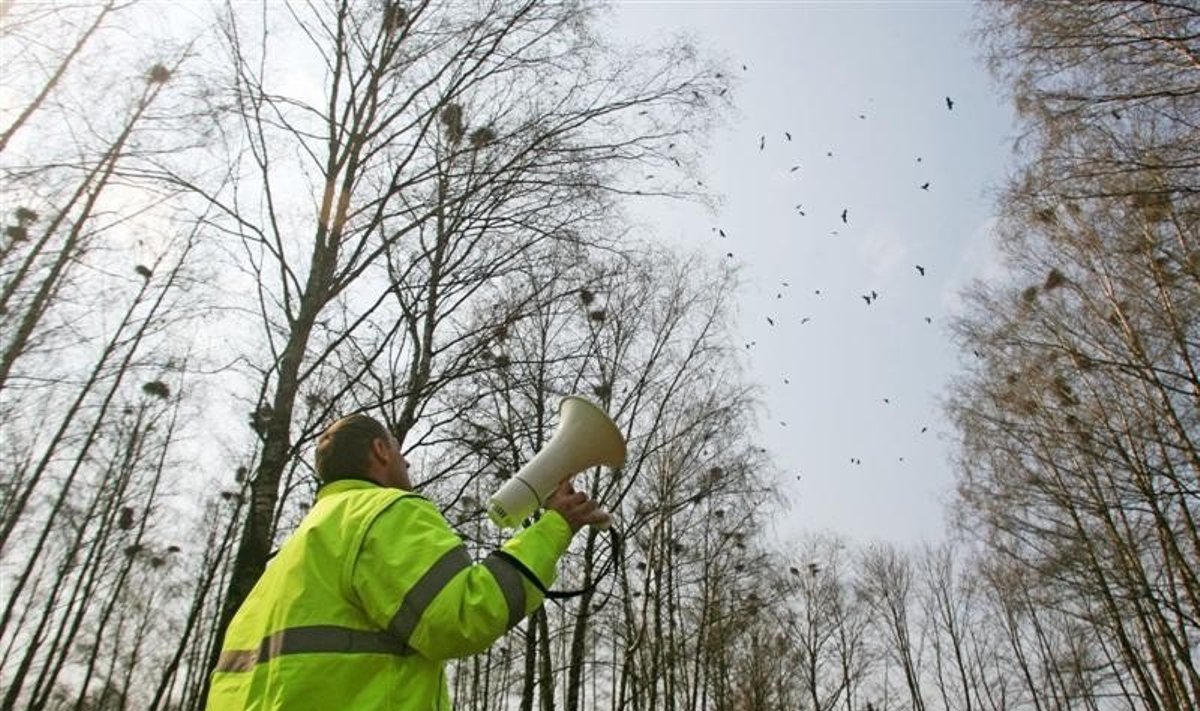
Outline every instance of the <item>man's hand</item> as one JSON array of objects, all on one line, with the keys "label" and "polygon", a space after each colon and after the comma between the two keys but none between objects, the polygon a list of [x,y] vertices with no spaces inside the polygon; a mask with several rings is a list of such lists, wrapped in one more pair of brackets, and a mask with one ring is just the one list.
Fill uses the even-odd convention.
[{"label": "man's hand", "polygon": [[611,519],[610,515],[599,507],[598,503],[591,499],[586,493],[575,491],[571,478],[559,484],[546,500],[546,508],[558,511],[569,524],[573,533],[577,532],[585,525],[606,525],[610,523]]}]

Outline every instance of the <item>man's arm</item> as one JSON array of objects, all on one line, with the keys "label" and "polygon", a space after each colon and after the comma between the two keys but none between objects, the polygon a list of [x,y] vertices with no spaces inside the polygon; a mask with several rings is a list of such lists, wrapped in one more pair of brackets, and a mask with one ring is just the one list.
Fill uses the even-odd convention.
[{"label": "man's arm", "polygon": [[[543,603],[543,595],[511,561],[494,553],[474,564],[458,536],[433,504],[419,497],[403,497],[377,517],[366,534],[351,573],[350,590],[372,621],[395,635],[416,652],[432,660],[466,656],[480,652]],[[567,548],[577,525],[557,510],[549,510],[537,522],[505,543],[501,549],[538,577],[546,588],[554,583],[557,562]]]}]

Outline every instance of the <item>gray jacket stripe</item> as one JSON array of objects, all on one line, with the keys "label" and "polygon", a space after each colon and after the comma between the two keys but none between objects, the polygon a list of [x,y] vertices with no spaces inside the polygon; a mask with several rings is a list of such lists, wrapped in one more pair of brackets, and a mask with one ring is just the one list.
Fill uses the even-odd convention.
[{"label": "gray jacket stripe", "polygon": [[389,623],[388,628],[393,635],[407,646],[411,635],[425,610],[441,590],[462,570],[470,566],[473,562],[464,545],[449,551],[434,563],[409,591],[398,610]]},{"label": "gray jacket stripe", "polygon": [[409,653],[404,644],[387,632],[362,630],[328,625],[289,628],[279,631],[263,639],[258,649],[222,651],[215,670],[221,672],[244,672],[252,670],[255,665],[266,662],[275,657],[289,654],[308,653],[330,653],[353,654],[364,653],[387,654],[402,656]]},{"label": "gray jacket stripe", "polygon": [[520,622],[525,616],[526,600],[526,593],[522,574],[512,564],[495,554],[491,554],[481,562],[490,571],[496,580],[505,598],[509,613],[506,629],[510,629]]}]

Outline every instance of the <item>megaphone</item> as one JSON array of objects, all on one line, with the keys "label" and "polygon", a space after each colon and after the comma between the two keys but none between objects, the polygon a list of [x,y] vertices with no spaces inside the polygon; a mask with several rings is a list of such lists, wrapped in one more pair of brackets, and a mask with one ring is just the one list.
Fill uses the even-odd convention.
[{"label": "megaphone", "polygon": [[590,467],[600,465],[616,468],[623,466],[626,455],[626,442],[617,427],[602,409],[579,395],[564,397],[560,404],[558,428],[549,442],[490,498],[488,505],[488,515],[495,524],[503,528],[514,528],[537,510],[560,482]]}]

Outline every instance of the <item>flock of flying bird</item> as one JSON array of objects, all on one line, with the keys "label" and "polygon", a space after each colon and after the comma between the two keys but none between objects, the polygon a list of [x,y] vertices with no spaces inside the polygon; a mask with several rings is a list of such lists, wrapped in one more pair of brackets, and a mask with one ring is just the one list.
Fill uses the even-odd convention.
[{"label": "flock of flying bird", "polygon": [[[868,307],[879,298],[879,294],[873,289],[867,293],[860,295]],[[849,208],[843,208],[840,214],[840,219],[843,225],[849,225]],[[920,264],[913,264],[914,268],[920,278],[926,276],[926,267]],[[768,137],[764,134],[759,137],[758,147],[760,151],[765,150]],[[946,110],[952,111],[954,107],[954,100],[948,95],[945,99]],[[723,228],[714,226],[713,230],[723,239],[729,238]],[[807,215],[801,202],[793,209],[802,217]],[[931,181],[925,181],[918,186],[920,190],[929,192]],[[854,465],[862,465],[862,459],[858,457],[850,457],[849,462]],[[774,317],[766,316],[766,322],[773,328],[776,324]],[[750,349],[757,345],[757,341],[750,341],[744,344],[745,348]],[[784,131],[784,136],[787,142],[792,142],[791,132]],[[812,318],[805,316],[800,319],[801,325],[809,322]],[[788,172],[795,172],[800,169],[800,165],[792,165]],[[919,431],[922,435],[928,431],[928,426],[921,426]],[[932,317],[927,315],[923,320],[928,324],[932,324]],[[883,404],[890,404],[890,398],[882,398]],[[782,299],[784,295],[780,292],[776,294],[776,299]],[[825,156],[833,158],[833,151],[828,151]],[[780,420],[779,425],[786,427],[788,422]],[[814,292],[817,296],[821,296],[821,290],[817,288]],[[732,252],[727,252],[725,257],[730,258],[734,256]],[[790,383],[790,379],[783,377],[784,384]],[[781,282],[785,288],[791,285],[787,282]],[[831,234],[837,236],[839,231],[833,230]],[[863,114],[859,114],[860,120],[867,117]],[[922,162],[922,157],[917,157],[917,163]],[[903,462],[905,457],[899,457],[899,461]],[[795,479],[800,480],[800,475],[796,475]]]}]

